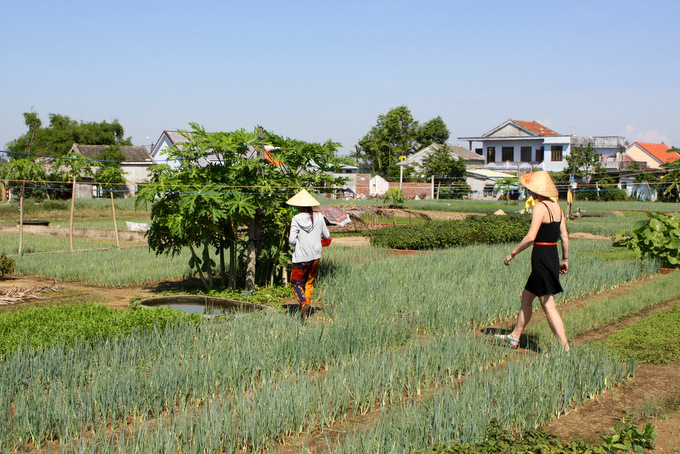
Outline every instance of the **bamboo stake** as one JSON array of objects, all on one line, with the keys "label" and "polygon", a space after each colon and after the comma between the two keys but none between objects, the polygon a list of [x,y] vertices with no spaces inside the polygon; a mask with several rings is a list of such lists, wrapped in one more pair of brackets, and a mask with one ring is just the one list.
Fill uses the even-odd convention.
[{"label": "bamboo stake", "polygon": [[23,236],[23,210],[24,192],[25,180],[22,180],[22,186],[20,194],[19,206],[20,210],[19,225],[19,238],[18,255],[22,256]]},{"label": "bamboo stake", "polygon": [[74,213],[75,193],[76,181],[76,177],[74,174],[72,184],[72,193],[71,204],[70,215],[69,230],[70,252],[74,252],[73,241],[73,231]]},{"label": "bamboo stake", "polygon": [[119,236],[117,226],[115,207],[113,194],[113,190],[111,190],[110,193],[111,202],[113,218],[114,228],[116,243],[117,248],[120,248]]}]

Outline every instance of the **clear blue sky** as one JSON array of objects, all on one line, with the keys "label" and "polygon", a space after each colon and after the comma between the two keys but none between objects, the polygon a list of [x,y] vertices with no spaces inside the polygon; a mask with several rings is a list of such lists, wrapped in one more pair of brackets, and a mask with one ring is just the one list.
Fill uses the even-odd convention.
[{"label": "clear blue sky", "polygon": [[305,141],[340,141],[346,154],[388,109],[405,104],[420,123],[441,115],[451,132],[451,143],[460,136],[477,136],[509,119],[541,122],[562,134],[624,136],[630,141],[662,142],[680,147],[680,1],[443,1],[427,0],[207,1],[38,1],[4,3],[0,17],[0,148],[27,131],[21,113],[34,110],[47,125],[49,113],[65,114],[78,121],[118,120],[137,146],[156,141],[163,130],[186,129],[194,121],[211,131],[228,131],[260,125],[277,134]]}]

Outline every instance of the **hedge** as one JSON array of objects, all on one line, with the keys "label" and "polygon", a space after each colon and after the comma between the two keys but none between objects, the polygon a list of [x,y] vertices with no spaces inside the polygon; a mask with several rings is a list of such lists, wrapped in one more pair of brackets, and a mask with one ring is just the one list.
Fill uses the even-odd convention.
[{"label": "hedge", "polygon": [[471,216],[462,220],[444,221],[433,221],[418,225],[407,225],[391,227],[372,232],[369,237],[372,245],[396,249],[422,250],[427,249],[436,249],[474,244],[484,244],[503,243],[520,241],[527,233],[531,219],[531,214],[510,214],[502,216],[491,215],[483,216]]}]

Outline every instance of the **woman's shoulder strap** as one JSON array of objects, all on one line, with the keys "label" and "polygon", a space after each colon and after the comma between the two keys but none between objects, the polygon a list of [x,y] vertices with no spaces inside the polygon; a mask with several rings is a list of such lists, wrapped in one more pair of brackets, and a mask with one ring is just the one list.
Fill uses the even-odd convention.
[{"label": "woman's shoulder strap", "polygon": [[545,201],[541,201],[541,202],[545,207],[548,212],[550,221],[551,223],[555,221],[554,220],[552,212],[550,208]]}]

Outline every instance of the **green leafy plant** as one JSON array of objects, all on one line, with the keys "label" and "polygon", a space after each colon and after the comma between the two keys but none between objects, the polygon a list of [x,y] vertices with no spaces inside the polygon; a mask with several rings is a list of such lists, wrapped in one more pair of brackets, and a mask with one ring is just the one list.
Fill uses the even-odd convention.
[{"label": "green leafy plant", "polygon": [[392,188],[387,191],[383,197],[384,202],[391,207],[403,207],[406,200],[404,192],[400,189],[396,188]]},{"label": "green leafy plant", "polygon": [[13,259],[2,253],[0,253],[0,279],[3,279],[6,274],[10,274],[14,273],[16,267],[16,263]]},{"label": "green leafy plant", "polygon": [[632,234],[623,230],[618,232],[614,245],[632,249],[638,257],[657,258],[663,267],[676,268],[680,267],[680,213],[647,213],[648,219],[635,222],[632,227]]},{"label": "green leafy plant", "polygon": [[657,435],[656,431],[650,422],[645,423],[644,427],[640,429],[631,423],[626,417],[626,409],[622,410],[622,417],[618,418],[613,429],[613,434],[609,436],[602,436],[603,442],[602,446],[610,452],[624,451],[628,453],[631,449],[635,452],[642,453],[644,449],[654,449],[653,440]]},{"label": "green leafy plant", "polygon": [[597,454],[606,452],[605,448],[598,446],[590,446],[581,439],[577,439],[565,442],[556,436],[547,434],[543,429],[528,430],[519,436],[501,428],[498,421],[493,419],[490,424],[482,442],[471,444],[455,443],[449,446],[437,446],[424,451],[416,451],[420,454],[479,454],[495,452],[510,453],[526,453],[530,452],[550,454],[571,453],[575,452]]}]

